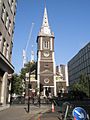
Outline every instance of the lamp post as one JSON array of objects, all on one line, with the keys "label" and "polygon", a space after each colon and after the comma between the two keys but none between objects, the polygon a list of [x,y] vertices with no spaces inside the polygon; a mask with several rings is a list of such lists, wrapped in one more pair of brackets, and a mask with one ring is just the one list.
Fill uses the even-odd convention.
[{"label": "lamp post", "polygon": [[29,77],[28,90],[28,108],[27,112],[29,113],[30,109],[30,88],[31,90],[30,78],[31,73],[30,66],[30,62],[29,65]]}]

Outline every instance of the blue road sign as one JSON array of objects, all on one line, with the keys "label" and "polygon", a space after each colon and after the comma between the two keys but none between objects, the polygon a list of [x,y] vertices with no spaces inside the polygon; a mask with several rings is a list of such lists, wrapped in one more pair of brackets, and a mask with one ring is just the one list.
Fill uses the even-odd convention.
[{"label": "blue road sign", "polygon": [[82,108],[81,107],[78,107],[74,108],[72,115],[73,113],[73,117],[77,118],[75,119],[78,120],[86,120],[87,116],[87,115],[86,111]]}]

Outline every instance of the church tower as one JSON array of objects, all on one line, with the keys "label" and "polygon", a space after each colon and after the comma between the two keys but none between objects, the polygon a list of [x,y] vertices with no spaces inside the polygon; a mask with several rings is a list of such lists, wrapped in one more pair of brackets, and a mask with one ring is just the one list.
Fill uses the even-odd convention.
[{"label": "church tower", "polygon": [[56,73],[55,66],[54,50],[54,33],[52,32],[51,31],[48,20],[48,18],[46,6],[45,5],[43,20],[39,33],[37,37],[37,74],[38,88],[40,91],[40,86],[44,88],[43,89],[42,93],[44,96],[55,95],[56,97],[56,88],[55,73]]}]

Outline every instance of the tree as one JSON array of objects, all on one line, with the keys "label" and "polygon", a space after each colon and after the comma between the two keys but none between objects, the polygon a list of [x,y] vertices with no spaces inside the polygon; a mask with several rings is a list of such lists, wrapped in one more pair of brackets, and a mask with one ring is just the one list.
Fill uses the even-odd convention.
[{"label": "tree", "polygon": [[13,95],[14,93],[18,95],[21,95],[23,91],[22,85],[22,81],[19,76],[18,74],[14,74],[13,76],[12,85],[11,91]]},{"label": "tree", "polygon": [[21,78],[25,80],[25,77],[26,73],[31,72],[29,73],[33,74],[31,73],[35,71],[35,75],[36,77],[37,69],[37,63],[35,62],[27,62],[29,63],[25,64],[25,67],[21,69],[20,76]]},{"label": "tree", "polygon": [[80,79],[79,83],[81,86],[81,91],[85,92],[88,97],[90,97],[90,76],[86,74],[82,74],[80,77]]},{"label": "tree", "polygon": [[[36,70],[37,66],[36,68],[37,64],[36,62],[27,62],[29,63],[25,64],[25,67],[21,69],[19,76],[18,74],[14,74],[13,77],[12,84],[12,88],[11,92],[19,95],[23,95],[22,94],[24,90],[23,85],[24,84],[25,84],[25,78],[26,80],[25,76],[26,78],[26,73],[31,72],[31,73],[35,71],[35,75],[36,74]],[[24,83],[22,82],[24,81]]]},{"label": "tree", "polygon": [[85,74],[81,74],[83,75],[80,75],[79,81],[75,82],[70,86],[71,90],[76,91],[79,93],[81,92],[82,93],[85,95],[86,93],[86,96],[90,97],[90,76]]}]

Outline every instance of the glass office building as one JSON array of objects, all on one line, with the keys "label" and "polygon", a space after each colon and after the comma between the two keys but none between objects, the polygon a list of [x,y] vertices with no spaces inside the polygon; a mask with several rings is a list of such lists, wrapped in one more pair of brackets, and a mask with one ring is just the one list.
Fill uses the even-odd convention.
[{"label": "glass office building", "polygon": [[81,75],[86,75],[90,76],[90,42],[78,52],[68,63],[68,74],[69,84],[73,84],[71,83],[75,82],[79,80]]}]

